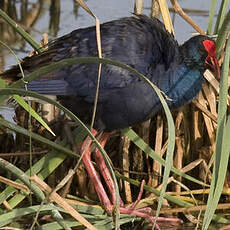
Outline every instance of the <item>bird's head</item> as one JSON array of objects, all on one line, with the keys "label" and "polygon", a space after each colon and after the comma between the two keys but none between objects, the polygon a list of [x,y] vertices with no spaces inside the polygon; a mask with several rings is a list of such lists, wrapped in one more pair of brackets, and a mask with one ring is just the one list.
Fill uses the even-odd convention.
[{"label": "bird's head", "polygon": [[191,38],[186,42],[181,47],[183,51],[182,52],[186,60],[185,62],[190,66],[194,66],[196,69],[199,65],[202,68],[207,68],[211,70],[219,76],[220,76],[220,69],[216,55],[216,49],[215,42],[210,38],[207,36],[199,35]]}]

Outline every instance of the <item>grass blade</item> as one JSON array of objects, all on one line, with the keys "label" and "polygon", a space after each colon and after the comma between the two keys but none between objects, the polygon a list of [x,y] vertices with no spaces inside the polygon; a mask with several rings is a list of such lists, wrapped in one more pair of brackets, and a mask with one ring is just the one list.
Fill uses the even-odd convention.
[{"label": "grass blade", "polygon": [[28,176],[21,170],[9,162],[1,158],[0,159],[0,167],[10,172],[21,181],[26,185],[27,185],[40,201],[44,200],[45,198],[44,194],[42,192],[35,184],[31,183]]},{"label": "grass blade", "polygon": [[39,52],[42,52],[43,50],[40,46],[40,44],[34,41],[32,37],[26,32],[13,20],[2,10],[0,8],[0,17],[1,17],[10,25],[27,41],[33,48],[34,49]]},{"label": "grass blade", "polygon": [[[127,128],[121,130],[122,134],[126,136],[138,147],[144,152],[150,156],[153,160],[155,160],[164,166],[166,165],[166,161],[157,154],[150,146],[146,144],[142,138],[137,135],[132,129]],[[182,172],[176,168],[172,166],[171,171],[178,175],[178,176],[182,176],[182,177],[195,183],[199,184],[203,186],[209,186],[202,182]]]},{"label": "grass blade", "polygon": [[221,53],[221,52],[225,44],[227,36],[228,37],[230,33],[230,10],[229,10],[225,18],[221,28],[219,29],[216,44],[217,54],[219,58]]},{"label": "grass blade", "polygon": [[209,14],[209,19],[208,23],[207,34],[210,34],[208,35],[212,34],[213,19],[214,19],[215,14],[216,0],[212,0],[210,9]]},{"label": "grass blade", "polygon": [[[55,135],[50,128],[46,123],[29,104],[25,102],[25,100],[17,95],[13,95],[14,100],[20,105],[33,117],[45,128],[53,135],[55,136]],[[0,44],[1,44],[7,48],[14,56],[20,68],[21,72],[21,73],[24,79],[24,74],[19,60],[18,58],[12,49],[8,46],[2,42],[0,40]],[[2,88],[6,88],[7,86],[5,82],[1,79],[0,80],[0,85]],[[0,99],[0,102],[6,99],[7,97],[6,98],[3,94]],[[25,82],[24,83],[25,85]]]},{"label": "grass blade", "polygon": [[207,208],[205,212],[203,225],[201,230],[207,230],[215,212],[219,199],[221,195],[224,183],[226,173],[228,164],[229,152],[229,138],[228,134],[229,130],[226,130],[226,118],[227,106],[228,84],[228,75],[230,56],[230,39],[228,39],[227,44],[225,55],[224,62],[222,69],[221,76],[220,92],[218,110],[218,123],[216,141],[215,159],[212,179],[210,192],[207,204]]},{"label": "grass blade", "polygon": [[220,28],[221,27],[224,20],[226,11],[228,4],[229,0],[222,0],[221,5],[219,10],[217,19],[214,31],[214,34],[217,34]]}]

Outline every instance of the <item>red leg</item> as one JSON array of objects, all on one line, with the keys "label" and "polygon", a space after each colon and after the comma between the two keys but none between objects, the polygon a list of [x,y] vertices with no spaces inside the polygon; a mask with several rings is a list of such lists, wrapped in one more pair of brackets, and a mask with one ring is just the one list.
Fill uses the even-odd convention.
[{"label": "red leg", "polygon": [[[83,143],[81,149],[81,154],[83,155],[82,160],[90,178],[92,181],[94,185],[96,192],[101,203],[105,208],[107,212],[111,215],[112,214],[113,206],[110,201],[107,195],[101,182],[100,178],[93,165],[91,161],[91,158],[90,147],[92,143],[92,139],[89,137],[87,137]],[[95,136],[97,133],[97,131],[96,130],[92,130],[93,135]]]},{"label": "red leg", "polygon": [[[115,188],[113,180],[109,171],[106,165],[103,157],[98,149],[95,150],[95,154],[97,163],[101,173],[107,185],[112,197],[112,204],[108,197],[101,182],[100,178],[93,165],[91,161],[90,145],[92,144],[91,138],[87,137],[82,146],[81,153],[83,155],[82,160],[89,175],[89,176],[93,183],[97,194],[101,203],[109,215],[112,215],[113,209],[116,202],[115,192]],[[137,204],[140,200],[142,195],[145,182],[142,180],[140,191],[137,199],[131,207],[120,207],[120,213],[133,215],[147,219],[150,223],[154,222],[155,217],[149,215],[149,209],[143,208],[145,209],[134,209]],[[170,218],[158,217],[157,222],[169,222],[178,224],[181,223],[181,220],[174,218],[175,219]],[[107,133],[103,133],[100,142],[103,148],[109,136]],[[91,130],[94,136],[97,134],[97,130]],[[160,229],[158,224],[155,229]]]},{"label": "red leg", "polygon": [[[125,208],[121,207],[120,209],[120,213],[124,214],[128,214],[144,218],[145,219],[146,219],[152,224],[154,223],[155,217],[148,214],[139,210],[133,210],[129,208]],[[172,218],[158,217],[157,220],[158,224],[160,222],[170,222],[171,224],[175,224],[177,225],[183,223],[183,221],[177,218]],[[157,230],[160,229],[159,225],[157,224],[156,223],[156,228]]]},{"label": "red leg", "polygon": [[[99,168],[100,172],[102,175],[105,181],[111,195],[112,200],[112,204],[116,205],[115,185],[109,170],[108,169],[105,162],[103,157],[99,149],[96,149],[95,152],[95,158],[97,165]],[[145,182],[144,179],[141,183],[140,191],[137,199],[128,209],[133,210],[134,210],[136,206],[139,202],[140,201],[143,194],[144,184],[145,186]],[[101,145],[104,149],[105,144],[109,137],[109,134],[107,133],[103,133],[101,137],[100,142]],[[139,211],[147,213],[149,213],[151,212],[151,208],[142,208],[144,209],[139,209]],[[120,198],[120,203],[122,208],[124,205],[123,201]]]},{"label": "red leg", "polygon": [[136,201],[131,205],[130,209],[135,209],[136,206],[139,202],[140,201],[143,194],[144,187],[145,183],[145,180],[142,180],[139,193]]},{"label": "red leg", "polygon": [[[116,204],[116,198],[115,185],[109,170],[108,169],[104,159],[99,149],[97,147],[94,153],[95,153],[95,158],[97,165],[99,168],[100,172],[103,177],[111,195],[112,203],[112,204]],[[100,141],[101,147],[102,145],[103,149],[107,141],[110,136],[109,133],[104,132],[101,137],[99,143]],[[124,205],[122,200],[120,199],[121,206],[123,206]]]}]

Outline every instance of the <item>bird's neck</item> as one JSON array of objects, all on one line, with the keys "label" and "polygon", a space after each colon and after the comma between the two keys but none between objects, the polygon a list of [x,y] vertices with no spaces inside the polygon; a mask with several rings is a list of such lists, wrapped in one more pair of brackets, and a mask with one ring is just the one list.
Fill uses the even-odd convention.
[{"label": "bird's neck", "polygon": [[184,62],[178,59],[177,63],[172,63],[170,67],[163,77],[162,78],[158,80],[157,85],[171,100],[166,101],[168,102],[169,107],[173,108],[177,108],[186,104],[192,100],[198,93],[201,90],[203,81],[203,75],[204,69],[197,68],[193,68],[193,65],[187,60]]}]

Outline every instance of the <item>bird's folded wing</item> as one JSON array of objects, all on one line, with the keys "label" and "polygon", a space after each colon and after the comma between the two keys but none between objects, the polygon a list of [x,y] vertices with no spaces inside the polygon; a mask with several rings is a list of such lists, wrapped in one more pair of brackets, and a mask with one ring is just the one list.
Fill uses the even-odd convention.
[{"label": "bird's folded wing", "polygon": [[59,80],[49,80],[37,81],[33,81],[27,84],[27,89],[31,91],[34,91],[41,94],[52,95],[68,95],[75,94],[73,90],[65,80],[61,79]]}]

